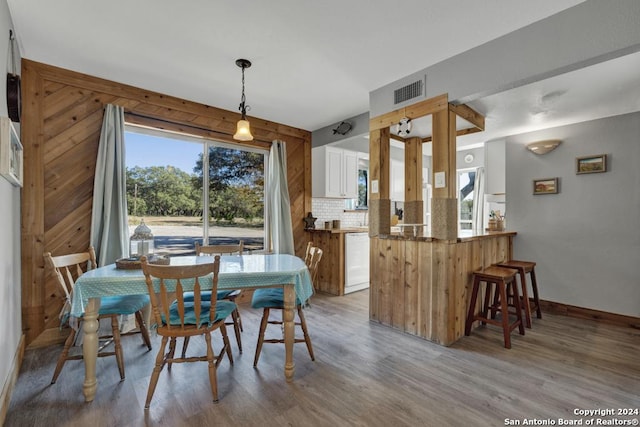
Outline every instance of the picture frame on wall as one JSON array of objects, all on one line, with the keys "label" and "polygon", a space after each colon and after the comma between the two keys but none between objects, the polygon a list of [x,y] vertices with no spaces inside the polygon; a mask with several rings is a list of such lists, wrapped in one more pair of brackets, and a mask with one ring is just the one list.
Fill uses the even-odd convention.
[{"label": "picture frame on wall", "polygon": [[607,154],[598,154],[600,155],[585,156],[576,158],[576,174],[602,173],[607,171]]},{"label": "picture frame on wall", "polygon": [[533,179],[533,195],[552,194],[558,194],[558,179],[557,177],[551,178]]},{"label": "picture frame on wall", "polygon": [[0,117],[0,174],[11,183],[15,186],[22,187],[23,181],[23,148],[21,144],[17,133],[9,117]]}]

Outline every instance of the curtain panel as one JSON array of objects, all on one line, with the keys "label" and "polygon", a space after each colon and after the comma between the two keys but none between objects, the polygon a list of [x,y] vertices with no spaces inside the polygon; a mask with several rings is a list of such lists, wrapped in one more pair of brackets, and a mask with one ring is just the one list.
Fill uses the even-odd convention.
[{"label": "curtain panel", "polygon": [[127,212],[124,131],[124,111],[123,107],[107,104],[105,110],[98,151],[94,184],[90,243],[95,248],[98,265],[103,266],[114,262],[118,259],[129,256]]}]

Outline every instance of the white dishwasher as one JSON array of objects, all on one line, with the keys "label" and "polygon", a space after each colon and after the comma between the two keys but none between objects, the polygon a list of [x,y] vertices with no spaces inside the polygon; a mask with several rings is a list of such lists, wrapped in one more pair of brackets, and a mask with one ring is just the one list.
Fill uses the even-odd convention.
[{"label": "white dishwasher", "polygon": [[368,288],[370,276],[369,265],[369,253],[370,243],[368,233],[345,233],[345,294],[356,291]]}]

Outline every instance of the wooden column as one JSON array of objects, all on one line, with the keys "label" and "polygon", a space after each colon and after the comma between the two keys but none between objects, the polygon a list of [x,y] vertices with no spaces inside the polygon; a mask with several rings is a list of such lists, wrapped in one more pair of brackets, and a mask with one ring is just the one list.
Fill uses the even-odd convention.
[{"label": "wooden column", "polygon": [[370,237],[374,237],[380,234],[390,234],[390,214],[391,210],[390,191],[390,128],[374,129],[370,133],[370,160],[369,169],[370,177],[369,206],[369,233]]},{"label": "wooden column", "polygon": [[[423,223],[422,179],[422,166],[423,162],[422,149],[422,140],[418,137],[405,139],[405,171],[404,222],[407,224],[419,224]],[[410,228],[405,228],[405,234],[412,236],[414,231]]]},{"label": "wooden column", "polygon": [[43,123],[40,119],[43,114],[44,104],[43,100],[44,92],[44,84],[37,72],[28,61],[23,61],[22,74],[24,100],[21,128],[21,138],[24,149],[24,178],[21,202],[22,217],[21,238],[22,310],[22,323],[27,345],[43,332],[45,324],[44,293],[44,261],[43,256],[44,248],[45,220],[43,199],[45,194],[44,177],[44,156],[45,152]]},{"label": "wooden column", "polygon": [[[446,109],[433,114],[433,155],[432,159],[433,179],[433,190],[431,220],[431,231],[432,237],[443,240],[455,240],[457,236],[457,215],[456,182],[456,114]],[[444,174],[444,186],[438,186],[438,174]]]}]

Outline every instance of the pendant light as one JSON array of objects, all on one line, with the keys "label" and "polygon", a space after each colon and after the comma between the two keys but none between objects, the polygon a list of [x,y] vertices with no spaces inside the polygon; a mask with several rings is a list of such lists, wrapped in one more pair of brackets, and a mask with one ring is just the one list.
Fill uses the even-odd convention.
[{"label": "pendant light", "polygon": [[246,59],[236,59],[236,65],[242,69],[242,92],[241,101],[239,107],[241,114],[241,118],[237,124],[237,128],[236,132],[233,137],[235,140],[244,141],[249,141],[253,140],[253,135],[251,134],[249,121],[246,118],[246,111],[251,108],[245,104],[246,99],[245,96],[245,86],[244,69],[251,67],[251,62]]}]

